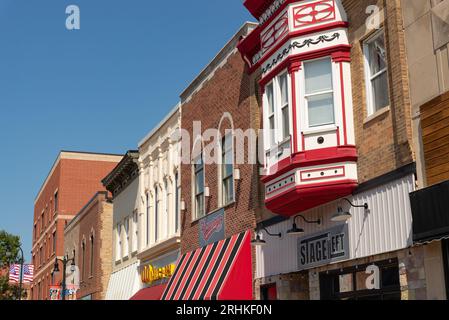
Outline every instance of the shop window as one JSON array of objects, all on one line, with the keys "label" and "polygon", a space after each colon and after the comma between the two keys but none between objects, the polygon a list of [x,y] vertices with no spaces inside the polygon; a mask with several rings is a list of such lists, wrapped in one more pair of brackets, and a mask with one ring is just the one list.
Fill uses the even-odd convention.
[{"label": "shop window", "polygon": [[288,81],[289,77],[287,73],[284,73],[274,78],[272,82],[266,86],[265,91],[266,117],[267,128],[269,129],[268,138],[270,150],[288,139],[291,133],[290,128],[290,119],[289,96],[289,88]]},{"label": "shop window", "polygon": [[374,264],[379,267],[380,275],[379,283],[381,289],[368,289],[366,285],[367,281],[371,274],[365,271],[370,265],[359,266],[346,269],[329,272],[320,273],[320,292],[322,300],[400,300],[401,296],[398,261],[395,258],[394,260],[381,262]]},{"label": "shop window", "polygon": [[364,42],[363,47],[364,47],[365,63],[366,83],[368,115],[372,115],[377,111],[389,105],[390,102],[388,80],[388,72],[387,55],[386,51],[384,31],[381,30]]},{"label": "shop window", "polygon": [[204,197],[205,199],[204,188],[205,180],[204,169],[204,165],[202,157],[202,153],[196,161],[194,165],[194,188],[195,204],[195,208],[196,218],[198,219],[205,216]]},{"label": "shop window", "polygon": [[261,300],[264,301],[277,300],[277,288],[275,283],[273,284],[266,285],[261,287]]},{"label": "shop window", "polygon": [[330,58],[326,58],[324,59],[309,61],[304,63],[305,104],[307,112],[308,124],[308,128],[313,128],[335,124],[334,98],[332,69],[332,63]]},{"label": "shop window", "polygon": [[226,135],[222,140],[222,193],[223,205],[226,205],[234,201],[234,189],[233,166],[233,156],[232,135]]}]

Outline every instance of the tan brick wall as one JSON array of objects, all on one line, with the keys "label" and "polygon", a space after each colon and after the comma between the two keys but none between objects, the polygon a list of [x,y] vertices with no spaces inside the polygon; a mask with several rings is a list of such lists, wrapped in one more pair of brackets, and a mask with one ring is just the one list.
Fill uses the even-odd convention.
[{"label": "tan brick wall", "polygon": [[[405,49],[402,14],[399,0],[343,0],[343,4],[348,15],[350,40],[352,46],[351,57],[351,64],[354,110],[355,129],[356,141],[359,157],[358,165],[359,179],[361,183],[389,172],[414,161],[412,138],[411,111],[409,93],[408,76]],[[368,16],[365,11],[369,5],[378,5],[384,12],[384,25],[389,68],[390,109],[368,121],[367,112],[363,48],[363,41],[372,33],[366,29],[365,23]]]}]

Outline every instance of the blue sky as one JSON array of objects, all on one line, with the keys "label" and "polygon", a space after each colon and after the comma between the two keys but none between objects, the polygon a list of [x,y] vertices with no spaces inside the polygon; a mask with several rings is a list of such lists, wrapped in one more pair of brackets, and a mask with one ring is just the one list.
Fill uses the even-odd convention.
[{"label": "blue sky", "polygon": [[[60,149],[113,153],[120,153],[137,147],[137,143],[151,130],[178,101],[179,94],[217,53],[245,21],[253,20],[244,8],[241,0],[175,0],[168,2],[149,0],[44,0],[38,1],[16,0],[0,0],[0,228],[21,236],[26,257],[30,258],[34,198]],[[81,13],[81,30],[69,31],[65,28],[65,8],[71,4],[79,5]]]}]

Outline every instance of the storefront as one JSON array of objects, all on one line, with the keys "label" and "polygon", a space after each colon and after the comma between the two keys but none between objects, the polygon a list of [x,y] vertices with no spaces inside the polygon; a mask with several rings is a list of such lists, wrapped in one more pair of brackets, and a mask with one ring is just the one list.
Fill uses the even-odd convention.
[{"label": "storefront", "polygon": [[142,285],[142,289],[129,300],[160,300],[168,282],[174,274],[180,253],[178,249],[176,251],[169,253],[150,261],[145,261],[140,264],[140,276]]},{"label": "storefront", "polygon": [[[427,259],[422,248],[413,247],[412,235],[412,218],[409,193],[414,191],[414,174],[410,174],[365,190],[348,199],[355,205],[362,205],[354,209],[346,200],[340,200],[310,210],[295,218],[273,223],[266,222],[259,226],[265,245],[256,247],[256,297],[260,299],[317,300],[358,300],[377,299],[382,300],[417,299],[426,295],[425,266]],[[337,215],[348,215],[346,221],[335,219]],[[263,227],[271,234],[282,234],[282,238],[269,236]],[[363,208],[364,203],[368,204],[368,209]]]},{"label": "storefront", "polygon": [[253,300],[252,278],[251,247],[250,243],[251,237],[251,232],[247,231],[227,239],[216,242],[203,247],[197,250],[183,255],[180,259],[176,269],[163,295],[161,300]]}]

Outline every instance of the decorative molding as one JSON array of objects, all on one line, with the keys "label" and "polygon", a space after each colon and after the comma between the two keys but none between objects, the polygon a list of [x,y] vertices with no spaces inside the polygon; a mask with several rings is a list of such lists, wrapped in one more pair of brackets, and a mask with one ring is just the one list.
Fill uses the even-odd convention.
[{"label": "decorative molding", "polygon": [[272,5],[260,16],[259,21],[259,22],[261,25],[265,23],[270,17],[274,15],[277,11],[286,1],[287,0],[275,0]]},{"label": "decorative molding", "polygon": [[340,34],[335,32],[332,36],[322,35],[315,39],[307,39],[300,43],[296,41],[291,44],[280,53],[277,55],[278,56],[271,61],[273,62],[268,63],[267,66],[262,69],[262,73],[264,74],[270,70],[280,61],[287,55],[289,54],[292,49],[300,49],[304,47],[310,47],[311,45],[315,45],[326,42],[331,42],[335,40],[340,38]]}]

